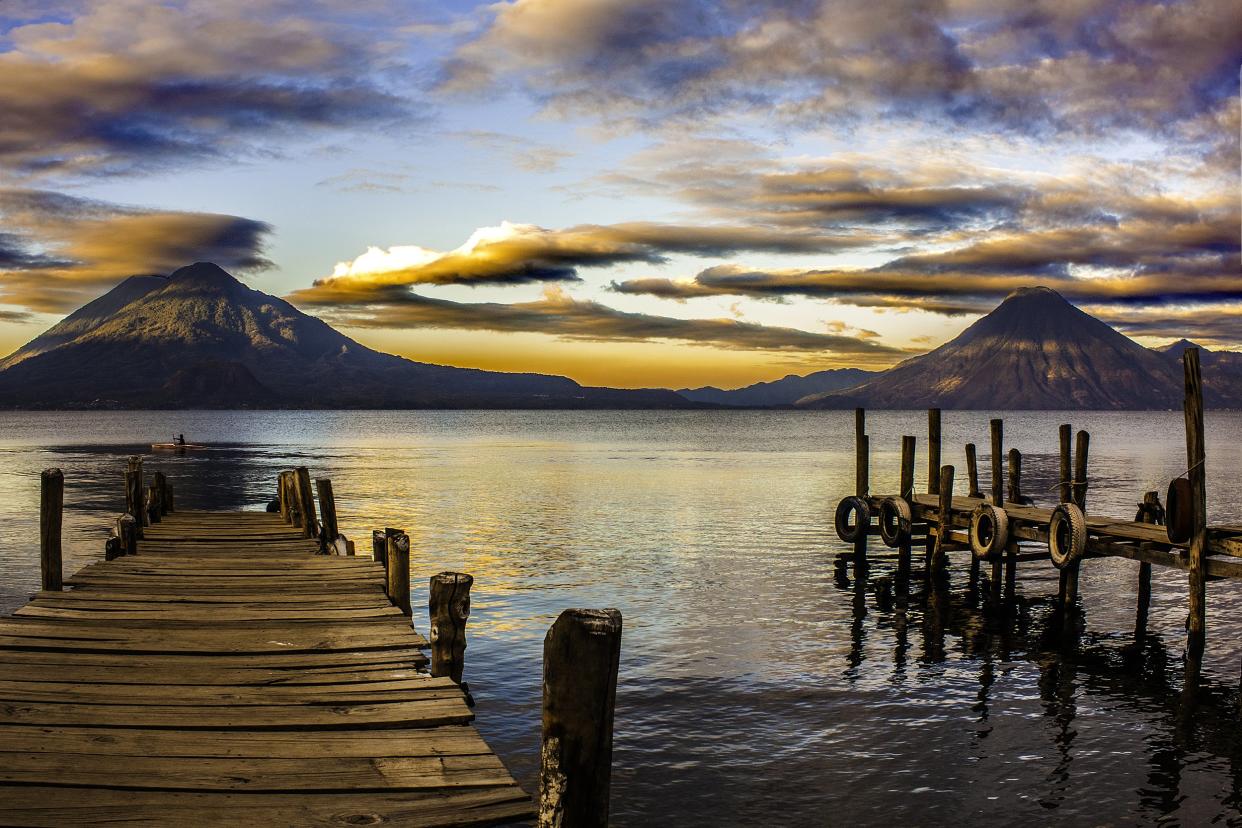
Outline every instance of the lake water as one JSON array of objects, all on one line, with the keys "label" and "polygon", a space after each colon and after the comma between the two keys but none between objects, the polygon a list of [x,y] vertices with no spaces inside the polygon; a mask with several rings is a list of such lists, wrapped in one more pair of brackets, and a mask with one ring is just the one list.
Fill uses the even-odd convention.
[{"label": "lake water", "polygon": [[[366,549],[371,528],[399,525],[411,533],[416,606],[425,606],[427,577],[446,568],[475,574],[465,675],[478,702],[478,727],[529,791],[536,790],[542,636],[562,608],[620,607],[625,623],[617,702],[612,810],[616,826],[895,824],[1242,824],[1242,753],[1235,714],[1242,648],[1242,584],[1210,583],[1205,692],[1194,710],[1180,704],[1186,576],[1165,569],[1154,572],[1150,635],[1141,660],[1123,656],[1133,630],[1137,564],[1115,559],[1087,561],[1081,574],[1086,629],[1076,650],[1050,645],[1044,635],[1058,578],[1047,561],[1020,565],[1017,608],[1003,621],[984,617],[968,581],[965,555],[954,552],[951,587],[934,624],[920,586],[906,608],[878,606],[872,583],[895,568],[894,554],[873,542],[869,579],[835,578],[833,560],[845,550],[830,527],[834,504],[853,487],[853,412],[78,412],[0,414],[0,614],[14,611],[38,586],[38,474],[55,465],[66,473],[66,572],[100,558],[108,526],[121,508],[124,458],[178,432],[219,448],[180,457],[147,457],[146,470],[167,473],[182,509],[263,508],[280,469],[302,464],[333,480],[342,530]],[[1006,445],[1024,453],[1024,489],[1046,504],[1057,479],[1057,424],[1067,421],[1092,433],[1090,512],[1130,517],[1144,490],[1163,489],[1186,465],[1181,413],[944,413],[944,462],[958,465],[959,490],[964,489],[964,443],[978,443],[984,490],[988,490],[988,417],[1006,415]],[[1242,412],[1208,413],[1209,518],[1242,521]],[[926,416],[920,412],[869,412],[873,492],[895,491],[901,434],[919,435],[918,486],[924,486]]]}]

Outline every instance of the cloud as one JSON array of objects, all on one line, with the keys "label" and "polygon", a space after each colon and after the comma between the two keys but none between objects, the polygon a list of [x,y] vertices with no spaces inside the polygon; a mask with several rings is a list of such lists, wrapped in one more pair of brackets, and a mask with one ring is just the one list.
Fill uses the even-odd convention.
[{"label": "cloud", "polygon": [[608,225],[582,225],[556,230],[504,221],[499,227],[478,228],[461,247],[444,252],[411,245],[384,249],[373,247],[352,261],[337,263],[332,275],[294,295],[304,300],[335,296],[344,301],[355,301],[374,289],[394,285],[472,285],[578,281],[580,268],[605,267],[628,262],[663,264],[672,253],[700,256],[720,256],[743,250],[782,253],[821,252],[864,245],[872,241],[864,234],[841,235],[798,229],[755,226],[698,226],[637,222]]},{"label": "cloud", "polygon": [[1145,338],[1162,344],[1184,338],[1190,338],[1205,346],[1231,348],[1242,346],[1242,300],[1222,303],[1191,303],[1179,306],[1162,306],[1150,308],[1116,307],[1102,305],[1083,308],[1130,336]]},{"label": "cloud", "polygon": [[0,59],[0,167],[15,176],[131,172],[188,160],[232,156],[273,148],[262,142],[276,136],[285,142],[315,129],[384,124],[409,115],[407,100],[392,91],[384,75],[397,71],[391,43],[366,25],[368,18],[361,8],[348,18],[337,13],[330,2],[287,3],[282,0],[190,0],[157,4],[134,0],[118,0],[105,4],[91,4],[74,16],[16,23],[4,31]]},{"label": "cloud", "polygon": [[0,239],[0,302],[49,313],[65,312],[125,277],[137,274],[164,274],[195,260],[211,260],[227,268],[246,272],[271,266],[264,254],[264,244],[271,229],[268,224],[240,217],[209,213],[164,211],[123,206],[41,190],[0,189],[0,219],[8,230]]},{"label": "cloud", "polygon": [[450,136],[462,138],[488,151],[506,156],[513,165],[528,172],[543,173],[551,173],[558,170],[562,161],[572,157],[575,153],[566,149],[535,141],[515,135],[487,130],[474,129],[454,133]]},{"label": "cloud", "polygon": [[463,303],[418,295],[403,287],[391,286],[356,303],[342,304],[333,297],[308,298],[303,294],[291,295],[290,300],[333,307],[333,320],[354,327],[395,328],[432,328],[539,333],[571,340],[606,342],[668,340],[729,349],[763,351],[827,352],[887,363],[895,357],[908,355],[903,351],[875,342],[873,337],[808,331],[743,322],[732,318],[706,319],[685,319],[619,311],[597,302],[574,299],[557,286],[548,286],[539,301],[515,303]]},{"label": "cloud", "polygon": [[519,85],[555,111],[651,124],[750,110],[789,123],[849,122],[870,114],[980,123],[1029,134],[1058,129],[1091,135],[1108,128],[1131,128],[1156,133],[1215,108],[1237,94],[1242,48],[1242,20],[1232,0],[1188,0],[1172,3],[1088,0],[1072,3],[1024,0],[921,2],[917,0],[855,0],[712,3],[701,0],[594,0],[518,0],[493,5],[491,22],[458,48],[444,67],[443,89],[453,92]]}]

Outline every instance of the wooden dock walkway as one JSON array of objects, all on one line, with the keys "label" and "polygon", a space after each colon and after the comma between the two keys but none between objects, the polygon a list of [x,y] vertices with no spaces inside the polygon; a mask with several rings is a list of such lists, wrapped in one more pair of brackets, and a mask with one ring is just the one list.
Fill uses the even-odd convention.
[{"label": "wooden dock walkway", "polygon": [[463,691],[451,678],[434,678],[419,670],[427,643],[385,593],[384,565],[366,556],[319,554],[321,544],[277,513],[172,512],[143,530],[136,554],[88,565],[65,582],[66,591],[45,590],[0,625],[0,824],[39,826],[96,825],[488,825],[533,817],[535,806],[473,727]]}]

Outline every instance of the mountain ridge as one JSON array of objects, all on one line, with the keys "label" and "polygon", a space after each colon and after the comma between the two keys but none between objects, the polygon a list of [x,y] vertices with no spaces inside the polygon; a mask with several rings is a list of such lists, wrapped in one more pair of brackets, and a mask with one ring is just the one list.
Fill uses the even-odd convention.
[{"label": "mountain ridge", "polygon": [[246,286],[214,264],[199,261],[164,277],[133,277],[82,308],[0,362],[0,408],[150,407],[414,408],[466,407],[567,408],[688,408],[696,405],[664,389],[619,390],[584,387],[565,377],[525,373],[505,373],[421,363],[367,348],[285,301]]}]

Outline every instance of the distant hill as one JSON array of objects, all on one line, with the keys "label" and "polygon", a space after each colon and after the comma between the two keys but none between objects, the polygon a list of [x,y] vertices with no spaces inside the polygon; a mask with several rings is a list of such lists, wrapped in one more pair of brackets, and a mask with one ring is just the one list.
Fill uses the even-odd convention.
[{"label": "distant hill", "polygon": [[698,402],[732,406],[757,407],[788,406],[809,395],[853,387],[873,377],[877,373],[854,368],[824,370],[801,376],[791,374],[779,380],[756,383],[739,389],[725,390],[711,386],[692,389],[681,389],[676,392],[685,398]]},{"label": "distant hill", "polygon": [[279,298],[251,289],[214,264],[199,262],[166,276],[133,277],[74,313],[0,362],[0,408],[152,407],[412,408],[428,407],[549,408],[684,408],[696,405],[668,390],[625,390],[584,387],[565,377],[483,371],[420,363],[369,349]]},{"label": "distant hill", "polygon": [[[939,407],[953,409],[1155,409],[1180,408],[1182,399],[1181,353],[1176,344],[1162,354],[1142,346],[1066,301],[1061,295],[1044,286],[1018,290],[952,340],[926,354],[905,361],[854,388],[810,395],[799,400],[798,405],[809,408],[846,408],[860,406],[881,409]],[[1242,406],[1242,372],[1233,381],[1232,356],[1204,360],[1205,403],[1218,407]]]}]

